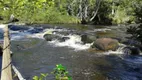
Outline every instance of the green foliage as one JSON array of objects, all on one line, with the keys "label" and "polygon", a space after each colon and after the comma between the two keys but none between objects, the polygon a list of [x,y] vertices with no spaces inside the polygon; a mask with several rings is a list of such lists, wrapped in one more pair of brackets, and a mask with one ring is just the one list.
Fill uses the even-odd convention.
[{"label": "green foliage", "polygon": [[[107,24],[111,23],[118,24],[124,23],[122,24],[129,23],[133,23],[138,22],[138,23],[142,22],[142,1],[140,0],[136,0],[132,1],[128,0],[0,0],[0,18],[4,18],[1,20],[8,21],[10,17],[10,15],[14,14],[13,15],[22,22],[29,23],[79,23],[85,21],[83,22],[88,22],[93,21],[90,23],[101,24]],[[100,4],[100,5],[97,4],[101,3]]]},{"label": "green foliage", "polygon": [[0,17],[1,15],[4,19],[4,20],[8,21],[11,14],[12,14],[22,22],[31,23],[76,23],[80,22],[79,19],[78,19],[75,17],[67,15],[66,7],[65,4],[66,0],[64,2],[60,3],[59,2],[60,6],[58,9],[58,5],[56,8],[55,2],[57,2],[57,0],[13,0],[9,1],[7,0],[3,0],[5,1],[0,1],[0,11],[1,9]]},{"label": "green foliage", "polygon": [[[102,2],[99,9],[98,13],[95,18],[94,21],[95,24],[111,24],[111,17],[108,16],[111,14],[111,5],[110,7],[111,3],[110,1],[103,0],[105,1],[102,1]],[[105,13],[105,14],[104,15],[104,13]]]},{"label": "green foliage", "polygon": [[57,64],[55,69],[54,67],[54,72],[53,72],[55,75],[56,80],[72,80],[72,79],[69,75],[68,71],[66,69],[63,65],[59,64],[58,66]]},{"label": "green foliage", "polygon": [[132,22],[134,18],[133,16],[129,15],[126,14],[128,13],[124,10],[118,7],[118,8],[115,13],[113,17],[112,16],[113,22],[114,23],[120,24],[123,23]]},{"label": "green foliage", "polygon": [[136,18],[136,22],[138,23],[142,23],[142,1],[141,0],[137,0],[137,2],[135,2],[133,8],[134,6],[134,10]]},{"label": "green foliage", "polygon": [[[55,79],[58,80],[72,80],[72,79],[69,75],[69,73],[66,69],[62,64],[58,64],[58,66],[57,64],[52,73],[55,75]],[[33,80],[46,80],[46,77],[50,74],[46,73],[47,74],[41,73],[41,75],[39,76],[35,76],[34,75]]]},{"label": "green foliage", "polygon": [[[45,21],[49,23],[78,23],[81,21],[75,17],[70,16],[68,15],[64,15],[58,11],[58,10],[54,8],[55,9],[51,8],[50,8],[48,12],[45,14],[47,14],[45,18]],[[51,12],[52,12],[52,13],[51,14]]]},{"label": "green foliage", "polygon": [[132,35],[132,38],[130,39],[134,39],[140,41],[142,44],[142,24],[141,24],[137,26],[131,26],[127,29],[127,33]]},{"label": "green foliage", "polygon": [[114,11],[114,14],[111,14],[109,15],[111,19],[112,17],[112,23],[117,24],[133,23],[134,23],[135,18],[134,13],[134,8],[132,7],[133,3],[132,5],[133,1],[132,2],[128,0],[121,0],[119,1],[115,1],[113,2],[112,11]]},{"label": "green foliage", "polygon": [[43,74],[45,73],[40,73],[42,74],[38,77],[39,76],[35,76],[34,75],[33,80],[46,80],[46,78],[48,75],[48,73]]}]

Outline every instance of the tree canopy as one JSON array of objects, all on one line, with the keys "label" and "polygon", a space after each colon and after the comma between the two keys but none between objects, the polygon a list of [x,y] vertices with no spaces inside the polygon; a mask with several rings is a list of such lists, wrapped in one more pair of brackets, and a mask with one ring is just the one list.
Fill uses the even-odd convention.
[{"label": "tree canopy", "polygon": [[140,0],[132,0],[134,1],[126,0],[0,0],[0,20],[9,20],[10,16],[12,15],[19,20],[24,22],[37,23],[84,23],[103,24],[111,24],[138,23],[142,21],[142,1]]}]

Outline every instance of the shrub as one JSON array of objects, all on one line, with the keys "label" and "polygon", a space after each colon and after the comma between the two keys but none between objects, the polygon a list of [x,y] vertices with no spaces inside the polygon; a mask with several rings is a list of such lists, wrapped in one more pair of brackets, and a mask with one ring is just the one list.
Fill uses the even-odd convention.
[{"label": "shrub", "polygon": [[142,42],[142,24],[137,25],[139,26],[131,26],[127,29],[127,33],[132,35],[131,39],[137,40],[141,42]]},{"label": "shrub", "polygon": [[[69,75],[69,73],[66,69],[62,64],[60,64],[56,65],[56,66],[53,71],[54,72],[50,72],[53,73],[55,75],[55,79],[58,80],[72,80],[72,79]],[[33,80],[46,80],[46,77],[50,74],[46,73],[41,73],[41,75],[39,76],[35,76],[34,75]]]}]

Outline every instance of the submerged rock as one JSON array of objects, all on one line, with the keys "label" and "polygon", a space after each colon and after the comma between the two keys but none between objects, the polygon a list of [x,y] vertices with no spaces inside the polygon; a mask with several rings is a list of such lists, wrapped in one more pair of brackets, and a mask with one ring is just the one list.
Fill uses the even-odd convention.
[{"label": "submerged rock", "polygon": [[96,36],[94,35],[90,35],[85,34],[81,35],[81,40],[84,44],[89,43],[91,43],[96,40]]},{"label": "submerged rock", "polygon": [[119,46],[119,42],[115,39],[107,38],[98,38],[100,39],[96,39],[96,40],[92,46],[92,48],[97,48],[99,50],[108,51],[106,50],[111,50],[115,51]]},{"label": "submerged rock", "polygon": [[[45,40],[47,40],[47,41],[51,41],[56,39],[56,40],[59,40],[60,42],[64,42],[66,40],[70,39],[69,37],[63,37],[63,36],[58,35],[59,34],[58,31],[52,31],[52,30],[49,30],[45,32],[43,37],[45,38]],[[56,33],[56,34],[55,34]],[[57,34],[58,33],[58,34]]]},{"label": "submerged rock", "polygon": [[61,37],[55,34],[45,34],[44,36],[45,40],[50,41],[57,39],[59,39]]},{"label": "submerged rock", "polygon": [[67,37],[62,37],[58,35],[54,34],[45,34],[44,37],[46,41],[59,40],[61,42],[63,42],[71,38]]},{"label": "submerged rock", "polygon": [[68,37],[62,37],[58,39],[60,42],[64,42],[69,39],[71,38]]}]

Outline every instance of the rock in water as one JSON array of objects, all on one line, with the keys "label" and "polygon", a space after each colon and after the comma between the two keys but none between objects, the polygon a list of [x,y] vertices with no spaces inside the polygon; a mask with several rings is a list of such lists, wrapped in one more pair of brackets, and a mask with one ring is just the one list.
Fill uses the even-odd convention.
[{"label": "rock in water", "polygon": [[96,40],[96,36],[94,35],[90,35],[85,34],[81,35],[81,40],[84,44],[89,43],[91,43]]},{"label": "rock in water", "polygon": [[139,55],[140,53],[140,52],[139,48],[135,47],[131,47],[129,46],[130,47],[125,47],[123,50],[124,54],[127,55]]},{"label": "rock in water", "polygon": [[92,48],[96,48],[100,50],[106,51],[111,50],[115,51],[119,46],[119,42],[115,39],[107,38],[98,38],[100,39],[96,39],[96,40],[92,46]]},{"label": "rock in water", "polygon": [[[71,38],[67,37],[63,37],[59,35],[53,33],[55,32],[55,31],[49,30],[45,32],[43,38],[44,36],[45,40],[49,41],[56,40],[54,39],[61,41],[59,42],[63,42]],[[56,32],[56,33],[57,33],[58,32]]]},{"label": "rock in water", "polygon": [[44,36],[45,40],[50,41],[60,38],[60,37],[54,34],[45,34]]},{"label": "rock in water", "polygon": [[123,44],[136,47],[140,49],[142,52],[142,42],[141,42],[137,40],[129,39],[131,40],[127,40],[123,42]]},{"label": "rock in water", "polygon": [[60,42],[64,42],[69,39],[71,38],[68,37],[62,37],[58,39]]},{"label": "rock in water", "polygon": [[[87,43],[88,43],[88,39],[87,35],[81,35],[81,40],[84,44]],[[90,42],[90,41],[89,40],[89,42]]]}]

